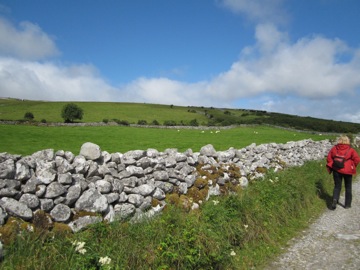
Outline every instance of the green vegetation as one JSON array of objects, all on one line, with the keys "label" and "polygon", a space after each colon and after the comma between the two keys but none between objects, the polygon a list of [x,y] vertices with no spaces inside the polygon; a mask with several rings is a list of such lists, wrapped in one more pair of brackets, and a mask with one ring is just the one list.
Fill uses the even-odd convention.
[{"label": "green vegetation", "polygon": [[77,105],[73,103],[69,103],[69,104],[64,105],[62,109],[61,116],[64,119],[65,123],[71,123],[75,121],[73,120],[79,119],[80,121],[83,117],[83,110]]},{"label": "green vegetation", "polygon": [[[5,243],[6,255],[4,261],[0,263],[0,269],[260,269],[270,260],[280,253],[284,244],[307,226],[310,219],[318,216],[329,202],[333,183],[325,168],[325,160],[309,162],[301,167],[287,169],[278,173],[269,170],[263,180],[250,182],[248,189],[233,189],[234,195],[212,198],[201,205],[199,210],[189,211],[176,204],[184,199],[180,196],[167,196],[168,204],[162,214],[152,220],[134,224],[117,222],[97,224],[73,235],[65,225],[56,223],[50,227],[45,214],[36,217],[34,232],[28,231],[28,224],[18,220],[13,220],[0,228],[0,239]],[[51,123],[62,122],[61,111],[69,102],[24,101],[12,99],[0,99],[0,119],[24,122],[24,115],[30,111],[35,117],[25,124],[0,124],[1,143],[0,152],[28,155],[42,149],[66,150],[77,154],[84,142],[93,142],[110,153],[152,148],[162,151],[168,148],[175,148],[179,151],[190,149],[197,151],[206,144],[212,144],[218,152],[233,147],[239,149],[254,143],[283,143],[310,138],[314,140],[334,139],[336,135],[318,134],[324,132],[355,133],[360,132],[360,124],[348,123],[249,110],[175,106],[147,104],[78,102],[72,103],[82,109],[83,122],[107,123],[107,126],[52,126]],[[175,125],[210,126],[210,129],[176,129],[169,127]],[[189,188],[189,193],[195,201],[202,200],[205,195]],[[128,127],[136,123],[140,125],[165,125],[161,128]],[[264,124],[294,128],[308,132],[298,132],[268,126]],[[229,125],[238,125],[228,129],[218,129]],[[204,186],[200,178],[195,185]],[[218,173],[214,169],[213,178]]]},{"label": "green vegetation", "polygon": [[[290,115],[255,110],[210,108],[200,107],[191,107],[137,103],[105,102],[72,102],[83,110],[83,122],[103,122],[104,118],[117,123],[135,124],[141,121],[141,124],[146,123],[170,126],[176,125],[197,126],[220,126],[261,124],[272,125],[310,131],[344,133],[360,133],[360,124],[356,123],[343,122]],[[35,117],[34,122],[43,120],[47,123],[62,122],[61,114],[61,110],[69,102],[58,102],[19,100],[15,99],[0,99],[0,120],[22,120],[25,113],[31,111]]]},{"label": "green vegetation", "polygon": [[[1,269],[124,269],[261,269],[279,253],[286,242],[309,225],[309,220],[318,216],[326,207],[329,202],[332,185],[331,176],[326,172],[324,160],[309,162],[301,167],[287,169],[279,173],[269,172],[263,180],[251,182],[248,188],[232,195],[221,197],[213,197],[201,205],[199,210],[188,211],[169,204],[163,212],[152,220],[134,224],[114,222],[94,225],[81,232],[74,234],[56,224],[50,232],[36,227],[32,233],[27,230],[28,226],[19,222],[11,222],[12,229],[3,227],[0,232],[2,241],[8,236],[12,239],[5,244],[6,252],[5,260],[0,264]],[[23,232],[14,234],[14,230]]]},{"label": "green vegetation", "polygon": [[34,117],[33,113],[29,112],[26,112],[24,116],[24,119],[29,120],[33,120],[34,118]]},{"label": "green vegetation", "polygon": [[104,150],[110,153],[119,152],[123,153],[127,151],[136,149],[145,150],[152,148],[162,151],[168,148],[175,148],[182,152],[188,149],[195,151],[199,151],[204,145],[211,144],[219,151],[227,150],[231,147],[239,149],[247,146],[253,143],[259,144],[268,143],[283,143],[305,139],[321,140],[326,138],[333,139],[335,136],[327,136],[314,133],[297,132],[285,130],[277,128],[264,126],[253,126],[239,127],[221,130],[217,133],[215,128],[210,130],[192,129],[154,128],[149,128],[118,126],[87,126],[83,127],[73,126],[43,126],[21,125],[0,125],[1,140],[0,147],[0,152],[5,152],[16,154],[29,155],[39,150],[48,149],[71,151],[75,154],[79,153],[82,144],[86,142],[92,142],[99,145],[103,151]]}]

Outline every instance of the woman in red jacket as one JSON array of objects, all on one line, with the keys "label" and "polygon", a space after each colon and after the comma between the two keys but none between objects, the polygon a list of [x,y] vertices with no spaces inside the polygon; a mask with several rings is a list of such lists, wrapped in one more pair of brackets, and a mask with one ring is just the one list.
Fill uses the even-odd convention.
[{"label": "woman in red jacket", "polygon": [[[331,207],[332,210],[335,210],[339,199],[342,185],[342,179],[344,179],[345,189],[345,208],[350,208],[352,200],[352,175],[356,175],[356,167],[360,162],[360,158],[356,151],[350,147],[350,141],[348,137],[344,135],[339,137],[336,145],[329,151],[327,158],[327,166],[329,173],[333,172],[334,186],[333,195],[333,199]],[[343,168],[337,168],[334,163],[334,156],[343,156],[345,160]]]}]

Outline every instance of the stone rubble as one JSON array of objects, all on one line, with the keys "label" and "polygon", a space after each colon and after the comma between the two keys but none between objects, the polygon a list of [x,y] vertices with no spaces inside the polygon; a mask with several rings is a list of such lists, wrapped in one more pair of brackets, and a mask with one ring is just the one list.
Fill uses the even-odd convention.
[{"label": "stone rubble", "polygon": [[[194,152],[190,149],[181,154],[175,149],[166,149],[163,153],[155,149],[129,151],[125,153],[109,153],[101,150],[98,145],[86,141],[82,146],[78,156],[68,151],[48,149],[40,151],[28,156],[14,155],[7,153],[0,153],[0,225],[4,225],[9,217],[13,216],[31,222],[36,212],[41,210],[47,213],[53,221],[67,224],[75,232],[90,224],[104,220],[111,221],[129,219],[136,221],[145,216],[150,216],[160,212],[166,204],[167,195],[175,193],[186,196],[190,188],[207,189],[207,198],[221,194],[221,186],[231,183],[246,188],[250,181],[263,177],[263,173],[270,169],[277,171],[289,166],[302,166],[306,161],[323,159],[332,146],[330,140],[316,141],[309,139],[285,144],[272,143],[260,145],[253,144],[241,149],[231,148],[225,151],[216,151],[212,145],[207,145],[201,148],[200,152]],[[199,168],[211,174],[215,168],[222,168],[223,174],[215,180],[200,175]],[[235,166],[241,172],[236,179],[227,172],[230,166]],[[190,201],[192,209],[199,208],[200,201]],[[80,212],[89,212],[95,215],[76,216]],[[208,184],[196,184],[199,178]],[[154,207],[153,200],[157,202]]]}]

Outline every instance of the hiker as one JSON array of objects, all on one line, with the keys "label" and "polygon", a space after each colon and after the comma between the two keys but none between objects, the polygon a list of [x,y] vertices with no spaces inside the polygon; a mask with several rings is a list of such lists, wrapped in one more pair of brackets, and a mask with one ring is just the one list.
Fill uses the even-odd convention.
[{"label": "hiker", "polygon": [[333,197],[331,208],[334,211],[339,200],[342,184],[342,179],[344,179],[345,189],[345,208],[347,209],[351,207],[352,197],[352,175],[356,175],[356,167],[360,162],[360,158],[356,151],[350,146],[350,140],[346,135],[341,135],[338,139],[336,145],[332,147],[328,154],[327,159],[327,168],[329,173],[333,173],[334,184]]}]

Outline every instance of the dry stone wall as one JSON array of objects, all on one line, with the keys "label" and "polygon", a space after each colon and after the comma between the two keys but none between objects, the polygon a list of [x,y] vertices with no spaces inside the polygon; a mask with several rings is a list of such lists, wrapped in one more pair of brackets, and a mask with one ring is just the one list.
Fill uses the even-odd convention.
[{"label": "dry stone wall", "polygon": [[[246,188],[249,182],[263,176],[263,172],[269,169],[280,170],[287,166],[302,166],[306,161],[323,159],[332,146],[328,140],[316,141],[310,139],[278,145],[274,143],[259,145],[253,144],[241,149],[231,148],[225,151],[216,151],[212,145],[207,145],[201,148],[200,152],[194,152],[190,149],[181,153],[174,149],[167,149],[162,152],[155,149],[134,150],[123,153],[110,153],[101,150],[99,146],[90,142],[83,143],[78,156],[68,151],[48,149],[40,151],[28,156],[14,155],[0,152],[0,225],[4,225],[11,215],[31,223],[38,211],[45,212],[53,222],[65,223],[75,232],[90,224],[105,220],[110,221],[130,219],[135,221],[145,216],[151,216],[161,211],[167,202],[166,198],[171,194],[186,195],[195,188],[207,192],[204,199],[221,194],[221,188],[228,183]],[[186,201],[190,209],[198,208],[203,199]],[[210,175],[220,168],[222,173],[213,180],[198,171],[206,172]],[[238,169],[238,174],[231,174],[229,167]],[[80,212],[97,214],[95,215],[76,215]]]}]

